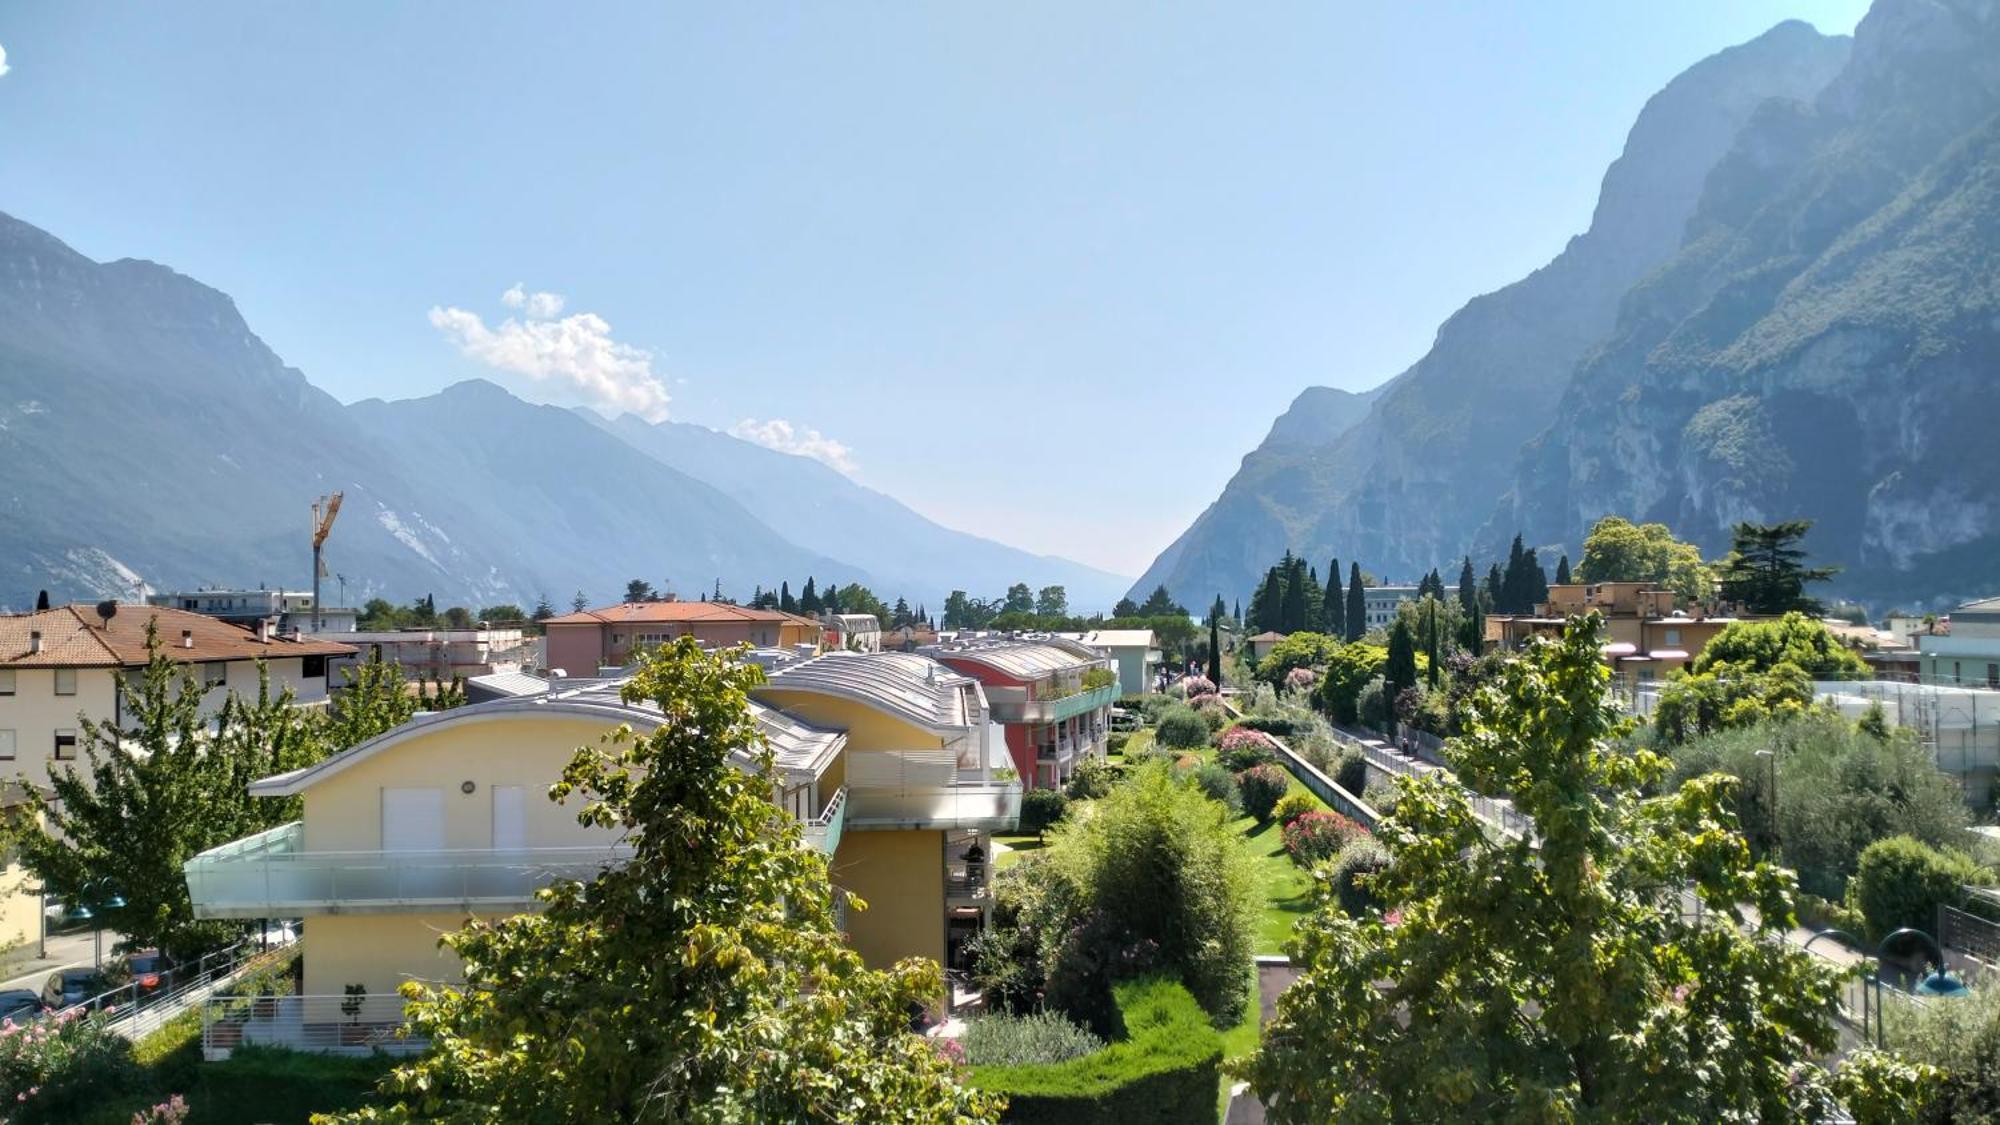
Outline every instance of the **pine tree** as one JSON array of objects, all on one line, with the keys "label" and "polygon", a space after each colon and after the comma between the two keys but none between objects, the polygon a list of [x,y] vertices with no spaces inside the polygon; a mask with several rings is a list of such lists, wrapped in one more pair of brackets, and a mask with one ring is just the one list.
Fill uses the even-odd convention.
[{"label": "pine tree", "polygon": [[1722,596],[1751,613],[1776,615],[1795,609],[1814,615],[1821,611],[1820,602],[1804,593],[1806,583],[1826,581],[1839,571],[1836,567],[1805,567],[1806,553],[1800,544],[1812,525],[1811,520],[1795,520],[1766,525],[1743,522],[1733,528],[1731,553],[1717,564],[1716,573]]},{"label": "pine tree", "polygon": [[799,612],[799,606],[790,591],[788,580],[781,582],[779,601],[779,607],[782,612],[795,614]]},{"label": "pine tree", "polygon": [[820,613],[822,606],[820,597],[816,590],[814,577],[809,576],[801,593],[798,605],[800,613],[810,615]]},{"label": "pine tree", "polygon": [[1351,642],[1361,639],[1366,630],[1366,601],[1361,572],[1358,561],[1350,562],[1350,576],[1345,609],[1345,639]]},{"label": "pine tree", "polygon": [[899,628],[909,625],[911,618],[911,610],[903,597],[899,596],[893,606],[891,626],[895,628]]},{"label": "pine tree", "polygon": [[1570,563],[1566,553],[1560,556],[1555,578],[1555,583],[1559,585],[1567,585],[1572,583],[1572,577]]},{"label": "pine tree", "polygon": [[1322,631],[1328,636],[1343,640],[1346,636],[1345,596],[1341,586],[1341,570],[1336,556],[1330,560],[1328,576],[1322,600],[1323,608]]},{"label": "pine tree", "polygon": [[584,592],[579,589],[575,593],[571,601],[572,612],[582,612],[588,607],[588,602]]}]

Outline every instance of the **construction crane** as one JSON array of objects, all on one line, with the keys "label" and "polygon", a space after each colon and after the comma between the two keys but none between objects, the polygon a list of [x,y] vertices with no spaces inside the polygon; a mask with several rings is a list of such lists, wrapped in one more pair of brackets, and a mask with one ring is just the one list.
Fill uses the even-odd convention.
[{"label": "construction crane", "polygon": [[342,493],[337,491],[315,501],[312,506],[313,520],[312,550],[313,560],[312,597],[313,630],[316,634],[322,629],[320,587],[321,579],[329,574],[322,557],[322,549],[342,503]]}]

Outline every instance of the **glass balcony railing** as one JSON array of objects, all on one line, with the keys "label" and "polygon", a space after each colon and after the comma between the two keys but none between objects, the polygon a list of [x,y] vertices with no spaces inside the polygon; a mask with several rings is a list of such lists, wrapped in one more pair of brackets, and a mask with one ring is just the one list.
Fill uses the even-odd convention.
[{"label": "glass balcony railing", "polygon": [[852,828],[932,828],[1006,831],[1018,827],[1022,789],[1017,782],[964,782],[930,788],[850,790],[846,826]]},{"label": "glass balcony railing", "polygon": [[843,787],[835,791],[816,818],[802,823],[804,837],[808,845],[816,848],[825,855],[832,856],[837,850],[844,830],[847,811],[847,789]]},{"label": "glass balcony railing", "polygon": [[532,903],[536,890],[558,880],[585,880],[630,858],[633,849],[624,845],[428,851],[304,851],[302,823],[294,823],[212,849],[186,862],[184,871],[197,917],[253,919],[336,912],[366,913],[449,906],[466,909],[517,909]]}]

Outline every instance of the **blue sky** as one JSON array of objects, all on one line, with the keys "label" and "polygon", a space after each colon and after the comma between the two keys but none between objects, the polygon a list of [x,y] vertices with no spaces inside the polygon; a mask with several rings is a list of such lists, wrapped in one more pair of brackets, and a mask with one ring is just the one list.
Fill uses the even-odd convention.
[{"label": "blue sky", "polygon": [[1587,223],[1599,178],[1645,99],[1693,61],[1793,16],[1844,34],[1866,9],[1861,0],[1213,5],[1027,3],[937,6],[320,4],[79,5],[49,2],[0,9],[0,209],[44,227],[94,258],[151,257],[229,292],[265,341],[339,399],[416,396],[477,375],[544,402],[612,404],[738,432],[821,456],[945,523],[1134,575],[1207,504],[1277,413],[1307,384],[1367,388],[1414,361],[1457,306],[1542,264]]}]

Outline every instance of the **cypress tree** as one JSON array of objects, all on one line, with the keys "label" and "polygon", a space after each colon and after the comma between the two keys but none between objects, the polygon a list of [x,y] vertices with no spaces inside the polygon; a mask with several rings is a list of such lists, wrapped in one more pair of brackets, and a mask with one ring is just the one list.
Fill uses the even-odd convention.
[{"label": "cypress tree", "polygon": [[822,607],[825,613],[833,614],[841,612],[841,605],[839,597],[840,586],[835,583],[830,585],[822,599]]},{"label": "cypress tree", "polygon": [[1524,553],[1524,567],[1523,590],[1525,602],[1522,612],[1535,612],[1538,607],[1548,601],[1548,576],[1537,560],[1536,551],[1531,548]]},{"label": "cypress tree", "polygon": [[781,582],[779,607],[781,611],[788,613],[797,613],[800,609],[789,589],[788,580]]},{"label": "cypress tree", "polygon": [[1283,576],[1278,567],[1272,566],[1253,594],[1246,626],[1247,630],[1254,633],[1276,630],[1281,623],[1281,603],[1283,596]]},{"label": "cypress tree", "polygon": [[1336,556],[1330,560],[1328,576],[1322,599],[1323,619],[1322,631],[1328,636],[1338,639],[1344,639],[1346,635],[1345,614],[1345,597],[1341,585],[1341,570]]},{"label": "cypress tree", "polygon": [[[1442,644],[1440,615],[1441,596],[1435,596],[1426,602],[1426,653],[1428,662],[1426,676],[1429,686],[1434,689],[1440,684],[1442,658]],[[1437,577],[1434,570],[1433,577]]]},{"label": "cypress tree", "polygon": [[1554,583],[1564,585],[1571,584],[1572,580],[1571,569],[1567,554],[1565,553],[1560,556]]},{"label": "cypress tree", "polygon": [[45,611],[50,609],[50,597],[46,588],[39,591],[35,608],[38,611]]},{"label": "cypress tree", "polygon": [[1240,625],[1243,619],[1242,614],[1242,604],[1239,597],[1234,604],[1234,611],[1231,618]]},{"label": "cypress tree", "polygon": [[1219,624],[1211,619],[1207,659],[1207,678],[1219,688],[1223,684],[1220,661]]},{"label": "cypress tree", "polygon": [[1417,677],[1414,639],[1406,621],[1399,617],[1390,632],[1387,655],[1383,670],[1391,704],[1402,691],[1415,685]]},{"label": "cypress tree", "polygon": [[1521,535],[1517,533],[1512,542],[1508,561],[1502,577],[1500,602],[1501,612],[1516,614],[1529,613],[1530,580],[1527,573],[1527,552],[1524,547]]},{"label": "cypress tree", "polygon": [[1493,563],[1485,580],[1484,599],[1485,604],[1492,612],[1505,613],[1506,609],[1502,608],[1504,580],[1499,563]]},{"label": "cypress tree", "polygon": [[809,576],[802,591],[798,604],[799,611],[803,614],[814,614],[820,612],[823,604],[816,590],[814,577]]},{"label": "cypress tree", "polygon": [[1211,622],[1218,621],[1227,614],[1227,606],[1222,596],[1218,592],[1210,608],[1209,617]]},{"label": "cypress tree", "polygon": [[1477,581],[1468,555],[1463,561],[1458,583],[1458,597],[1461,608],[1470,611],[1477,608],[1479,603]]},{"label": "cypress tree", "polygon": [[1358,561],[1350,562],[1350,576],[1345,609],[1345,639],[1351,642],[1359,640],[1366,630],[1366,605],[1364,589]]},{"label": "cypress tree", "polygon": [[1308,567],[1304,587],[1305,611],[1301,621],[1301,629],[1309,631],[1320,631],[1324,618],[1324,598],[1316,567]]},{"label": "cypress tree", "polygon": [[1285,584],[1281,602],[1279,631],[1287,633],[1300,631],[1306,625],[1306,602],[1304,584],[1303,562],[1288,552],[1283,565]]}]

